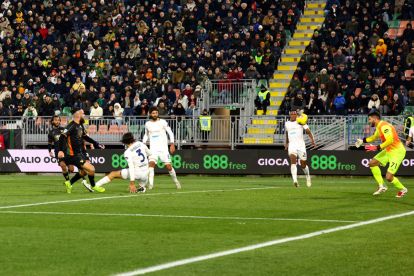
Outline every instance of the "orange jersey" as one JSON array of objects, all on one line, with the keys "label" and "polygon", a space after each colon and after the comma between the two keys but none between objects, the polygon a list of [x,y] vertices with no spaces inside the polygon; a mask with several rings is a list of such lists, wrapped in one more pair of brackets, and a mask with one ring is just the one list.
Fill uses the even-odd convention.
[{"label": "orange jersey", "polygon": [[376,127],[376,130],[374,134],[366,139],[368,143],[372,142],[379,138],[381,140],[382,144],[380,145],[381,149],[385,149],[388,152],[399,149],[403,148],[404,150],[404,146],[401,142],[398,136],[398,134],[394,126],[393,126],[389,123],[385,121],[380,121]]}]

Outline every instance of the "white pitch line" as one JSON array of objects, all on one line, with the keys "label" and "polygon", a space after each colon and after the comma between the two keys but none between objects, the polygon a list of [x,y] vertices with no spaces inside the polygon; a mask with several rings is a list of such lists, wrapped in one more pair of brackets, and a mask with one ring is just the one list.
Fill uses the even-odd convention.
[{"label": "white pitch line", "polygon": [[317,219],[309,219],[295,218],[297,219],[289,218],[275,218],[253,217],[231,217],[209,216],[202,216],[180,215],[168,215],[156,214],[124,213],[101,213],[79,212],[59,212],[37,211],[0,211],[0,214],[35,214],[42,215],[40,214],[49,215],[73,215],[96,216],[109,216],[132,217],[148,217],[171,218],[196,219],[201,219],[224,220],[244,220],[279,221],[294,221],[317,222],[323,222],[344,223],[348,223],[355,222],[357,221],[343,220]]},{"label": "white pitch line", "polygon": [[404,213],[382,217],[375,219],[360,222],[338,227],[331,228],[297,236],[273,240],[266,242],[251,245],[247,246],[205,255],[202,255],[194,257],[175,261],[162,264],[139,269],[127,272],[116,274],[116,276],[131,276],[140,275],[144,274],[168,269],[193,263],[204,261],[221,257],[240,253],[254,250],[288,242],[306,239],[331,233],[355,228],[371,224],[373,224],[393,219],[414,215],[414,211]]},{"label": "white pitch line", "polygon": [[247,188],[227,189],[207,190],[193,191],[179,192],[157,193],[134,194],[132,195],[110,196],[105,197],[87,198],[75,199],[69,200],[55,201],[32,203],[17,205],[4,206],[0,206],[0,209],[9,209],[26,207],[46,205],[65,203],[79,202],[86,201],[92,201],[109,199],[126,198],[134,197],[149,196],[167,195],[188,194],[200,193],[221,192],[241,191],[258,190],[275,189],[280,187],[258,187],[256,188]]}]

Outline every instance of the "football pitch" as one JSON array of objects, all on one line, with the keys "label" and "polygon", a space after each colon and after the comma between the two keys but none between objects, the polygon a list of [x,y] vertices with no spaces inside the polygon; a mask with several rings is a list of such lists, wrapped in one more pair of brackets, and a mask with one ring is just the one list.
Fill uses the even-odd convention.
[{"label": "football pitch", "polygon": [[395,199],[396,190],[392,187],[384,194],[378,197],[371,196],[376,187],[371,177],[314,177],[312,189],[307,188],[304,179],[300,179],[301,188],[294,188],[289,177],[180,176],[183,190],[177,190],[169,177],[156,175],[155,189],[143,194],[127,194],[128,181],[114,181],[106,186],[107,192],[102,194],[92,194],[87,192],[80,183],[76,183],[72,194],[66,194],[62,176],[16,175],[0,175],[0,275],[137,275],[145,273],[152,275],[406,275],[412,275],[414,270],[414,178],[400,178],[410,191],[405,198]]}]

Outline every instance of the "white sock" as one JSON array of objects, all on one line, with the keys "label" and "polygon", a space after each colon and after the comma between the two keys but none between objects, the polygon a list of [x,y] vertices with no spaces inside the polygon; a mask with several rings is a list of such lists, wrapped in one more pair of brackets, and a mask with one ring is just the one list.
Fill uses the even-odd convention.
[{"label": "white sock", "polygon": [[154,183],[154,168],[150,167],[149,170],[149,186],[152,187],[153,187]]},{"label": "white sock", "polygon": [[171,171],[169,171],[169,173],[174,183],[178,182],[178,181],[175,170],[174,169],[173,167]]},{"label": "white sock", "polygon": [[306,167],[302,169],[305,174],[307,180],[310,179],[309,167],[306,165]]},{"label": "white sock", "polygon": [[296,164],[292,164],[291,167],[291,172],[292,178],[294,183],[297,183],[297,168]]},{"label": "white sock", "polygon": [[96,184],[96,186],[97,186],[99,187],[104,185],[105,184],[109,183],[111,181],[109,177],[107,176],[105,176],[105,177],[99,180]]}]

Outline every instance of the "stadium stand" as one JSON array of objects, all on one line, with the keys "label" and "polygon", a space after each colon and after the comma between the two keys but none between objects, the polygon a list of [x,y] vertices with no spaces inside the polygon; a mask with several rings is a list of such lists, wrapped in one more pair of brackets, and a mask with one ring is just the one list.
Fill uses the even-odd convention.
[{"label": "stadium stand", "polygon": [[6,0],[1,3],[0,24],[0,83],[1,87],[0,100],[3,106],[1,115],[20,115],[19,104],[25,110],[30,102],[40,116],[50,116],[58,112],[68,116],[72,107],[83,107],[87,114],[95,101],[104,109],[104,115],[113,116],[115,103],[120,103],[126,115],[145,115],[148,108],[142,106],[158,103],[164,93],[168,114],[178,114],[174,104],[182,103],[185,110],[197,100],[196,87],[209,79],[240,79],[245,76],[255,79],[267,79],[271,77],[287,40],[294,31],[299,17],[304,7],[304,1],[250,1],[226,2],[194,0],[180,1],[158,1],[156,5],[149,1],[88,1],[80,3],[73,1],[14,1]]},{"label": "stadium stand", "polygon": [[286,114],[292,106],[304,108],[307,113],[315,115],[332,114],[342,115],[347,114],[364,114],[374,107],[379,109],[384,115],[399,115],[407,105],[414,105],[414,80],[413,76],[414,62],[414,34],[412,27],[413,14],[412,1],[406,1],[398,4],[409,9],[399,15],[394,13],[394,8],[391,3],[374,1],[328,1],[325,9],[326,19],[321,28],[315,32],[311,41],[299,62],[293,78],[290,83],[278,114]]}]

